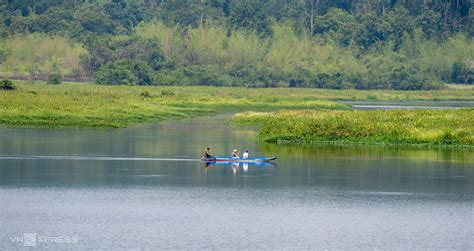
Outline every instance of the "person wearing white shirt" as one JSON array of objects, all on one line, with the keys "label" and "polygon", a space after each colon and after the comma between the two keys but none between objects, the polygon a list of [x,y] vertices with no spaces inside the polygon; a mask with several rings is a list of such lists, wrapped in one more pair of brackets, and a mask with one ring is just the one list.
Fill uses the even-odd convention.
[{"label": "person wearing white shirt", "polygon": [[242,156],[244,158],[242,159],[247,159],[249,156],[249,152],[248,154],[249,150],[247,149],[246,149]]}]

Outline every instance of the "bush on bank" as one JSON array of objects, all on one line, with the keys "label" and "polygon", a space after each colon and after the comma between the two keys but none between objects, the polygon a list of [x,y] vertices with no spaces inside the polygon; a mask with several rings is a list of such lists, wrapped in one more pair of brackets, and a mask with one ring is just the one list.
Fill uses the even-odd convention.
[{"label": "bush on bank", "polygon": [[5,79],[0,81],[0,90],[7,90],[5,91],[15,90],[16,88],[16,87],[11,80],[7,79]]}]

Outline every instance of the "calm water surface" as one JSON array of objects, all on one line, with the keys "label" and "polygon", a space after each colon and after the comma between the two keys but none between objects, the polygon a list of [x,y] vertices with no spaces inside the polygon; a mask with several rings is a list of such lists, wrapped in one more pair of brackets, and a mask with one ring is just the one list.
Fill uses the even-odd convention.
[{"label": "calm water surface", "polygon": [[[255,142],[254,131],[231,129],[222,118],[199,118],[161,124],[114,130],[76,129],[0,129],[0,249],[113,249],[154,248],[182,249],[213,248],[254,249],[260,248],[313,249],[321,248],[342,249],[474,249],[474,151],[462,149],[406,149],[390,147],[344,146],[279,146]],[[206,167],[197,160],[206,146],[211,146],[216,155],[229,154],[233,148],[250,149],[252,155],[280,155],[275,165],[215,165]],[[35,247],[26,247],[17,237],[23,237],[24,233],[36,233]],[[65,237],[59,241],[44,241],[44,237]],[[67,238],[74,238],[72,242],[65,242]]]}]

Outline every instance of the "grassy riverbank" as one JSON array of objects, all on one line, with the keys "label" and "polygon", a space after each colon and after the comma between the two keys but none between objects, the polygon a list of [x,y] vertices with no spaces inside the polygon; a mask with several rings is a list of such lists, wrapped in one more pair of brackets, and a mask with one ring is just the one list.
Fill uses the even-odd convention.
[{"label": "grassy riverbank", "polygon": [[203,87],[150,87],[128,86],[103,86],[91,84],[69,83],[58,85],[47,85],[43,83],[29,84],[20,82],[16,82],[17,89],[13,91],[0,91],[0,124],[11,127],[94,127],[113,128],[124,127],[132,124],[150,122],[157,122],[170,119],[177,119],[195,116],[211,112],[219,112],[225,109],[241,110],[250,109],[281,109],[285,108],[298,109],[348,109],[348,107],[330,101],[304,97],[298,98],[304,92],[299,92],[292,96],[288,96],[284,90],[274,90],[272,95],[268,95],[259,89]]},{"label": "grassy riverbank", "polygon": [[0,124],[11,127],[96,127],[111,128],[124,127],[132,124],[184,118],[211,112],[222,112],[229,109],[233,111],[246,110],[308,109],[315,110],[349,110],[347,106],[335,103],[331,100],[473,100],[473,87],[449,87],[443,90],[425,91],[392,91],[384,90],[370,91],[285,88],[263,89],[232,87],[168,86],[151,87],[135,86],[107,86],[79,83],[66,83],[59,85],[47,85],[42,82],[28,83],[19,81],[14,83],[18,88],[13,91],[0,91]]},{"label": "grassy riverbank", "polygon": [[353,111],[324,111],[320,110],[302,111],[282,111],[261,113],[249,112],[235,115],[232,119],[233,123],[259,126],[259,136],[266,141],[284,143],[305,143],[328,142],[355,143],[382,144],[409,144],[432,145],[449,145],[474,146],[474,109],[462,109],[460,110],[407,110]]}]

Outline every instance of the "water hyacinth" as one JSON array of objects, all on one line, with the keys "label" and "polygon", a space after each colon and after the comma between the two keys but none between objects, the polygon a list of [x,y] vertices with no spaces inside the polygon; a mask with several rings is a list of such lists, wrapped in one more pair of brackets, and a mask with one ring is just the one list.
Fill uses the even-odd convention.
[{"label": "water hyacinth", "polygon": [[474,145],[474,109],[460,109],[456,110],[389,110],[367,111],[321,110],[307,110],[301,111],[287,110],[268,113],[241,113],[233,117],[233,121],[237,123],[256,125],[260,127],[259,137],[270,142],[301,143],[319,142],[323,141],[340,142],[396,144],[448,145],[463,145],[470,146]]}]

